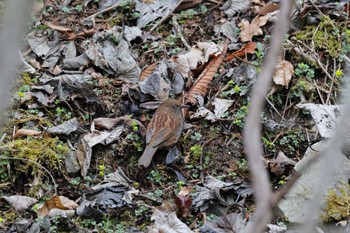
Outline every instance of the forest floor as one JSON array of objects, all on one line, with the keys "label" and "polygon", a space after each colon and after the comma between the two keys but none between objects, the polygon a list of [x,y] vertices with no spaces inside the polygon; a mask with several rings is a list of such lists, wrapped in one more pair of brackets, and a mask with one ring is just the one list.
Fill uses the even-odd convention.
[{"label": "forest floor", "polygon": [[[249,178],[249,170],[242,143],[242,132],[250,104],[249,93],[263,67],[264,58],[269,49],[272,29],[278,16],[279,4],[260,0],[249,1],[195,0],[186,1],[166,0],[84,0],[58,1],[47,0],[36,3],[21,50],[26,63],[16,84],[6,124],[0,132],[0,153],[8,159],[0,158],[0,232],[30,231],[55,232],[142,232],[162,229],[166,232],[189,232],[197,230],[204,232],[235,232],[244,232],[244,224],[254,211],[253,193]],[[312,3],[307,1],[297,6],[292,16],[291,29],[286,36],[261,119],[263,126],[262,139],[265,161],[273,189],[277,190],[286,182],[296,162],[302,158],[308,146],[319,140],[320,136],[309,112],[296,105],[303,103],[330,105],[338,104],[337,100],[344,77],[342,64],[346,55],[350,50],[350,31],[348,24],[349,3]],[[170,148],[159,150],[148,169],[138,166],[137,162],[145,146],[145,129],[159,103],[171,98],[178,98],[190,106],[185,113],[186,125],[176,149],[167,154]],[[287,225],[283,218],[275,217],[273,224]]]}]

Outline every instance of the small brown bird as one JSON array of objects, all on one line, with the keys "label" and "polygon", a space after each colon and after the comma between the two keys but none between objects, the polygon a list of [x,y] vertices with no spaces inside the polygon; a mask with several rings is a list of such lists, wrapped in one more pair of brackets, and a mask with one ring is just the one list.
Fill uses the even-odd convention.
[{"label": "small brown bird", "polygon": [[154,155],[158,148],[165,147],[169,147],[175,144],[178,140],[182,132],[184,123],[184,118],[182,112],[182,108],[187,107],[186,105],[182,105],[180,101],[175,99],[169,99],[160,105],[156,111],[147,127],[146,138],[146,147],[142,155],[138,160],[138,164],[148,168]]}]

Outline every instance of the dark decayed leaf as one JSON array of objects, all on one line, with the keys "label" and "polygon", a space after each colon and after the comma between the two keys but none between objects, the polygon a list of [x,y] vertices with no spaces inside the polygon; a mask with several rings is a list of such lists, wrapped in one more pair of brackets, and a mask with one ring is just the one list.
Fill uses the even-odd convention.
[{"label": "dark decayed leaf", "polygon": [[69,120],[64,122],[61,124],[56,126],[50,127],[47,130],[48,133],[55,134],[59,134],[68,135],[73,132],[75,132],[78,128],[81,129],[80,125],[76,118],[73,118]]},{"label": "dark decayed leaf", "polygon": [[109,209],[113,209],[125,206],[126,204],[131,203],[133,197],[138,191],[130,187],[132,182],[125,174],[119,167],[116,172],[108,175],[103,182],[91,188],[95,191],[84,194],[81,202],[77,210],[77,215],[85,217],[100,216],[101,214]]},{"label": "dark decayed leaf", "polygon": [[156,100],[164,101],[168,99],[171,88],[171,86],[170,81],[165,78],[168,76],[167,67],[166,63],[161,63],[157,68],[157,70],[147,78],[143,81],[139,82],[139,84],[141,91],[145,94],[149,94],[153,96]]},{"label": "dark decayed leaf", "polygon": [[176,146],[174,147],[170,150],[169,151],[167,154],[166,159],[166,164],[170,164],[172,163],[181,156],[181,153]]},{"label": "dark decayed leaf", "polygon": [[190,195],[176,195],[178,196],[174,196],[174,201],[177,207],[179,215],[185,218],[190,215],[190,212],[192,203],[192,199]]},{"label": "dark decayed leaf", "polygon": [[76,212],[79,216],[86,217],[98,217],[100,216],[109,209],[113,209],[122,207],[127,204],[124,199],[127,192],[128,188],[124,186],[110,186],[112,187],[101,188],[88,193],[84,194],[81,202],[79,206],[76,210]]},{"label": "dark decayed leaf", "polygon": [[140,69],[130,49],[127,41],[123,37],[123,32],[121,27],[116,26],[111,29],[103,31],[97,31],[94,35],[92,39],[85,40],[81,43],[81,47],[86,50],[85,51],[86,56],[92,61],[94,65],[99,67],[108,73],[115,76],[116,78],[129,83],[137,83],[140,73]]},{"label": "dark decayed leaf", "polygon": [[206,223],[200,230],[201,233],[245,233],[246,221],[242,216],[242,213],[232,213],[221,217],[218,217],[215,219]]},{"label": "dark decayed leaf", "polygon": [[196,192],[192,194],[193,200],[193,205],[198,208],[202,211],[206,210],[212,202],[216,200],[216,203],[219,203],[225,206],[231,206],[239,201],[240,198],[245,198],[253,193],[253,191],[250,184],[245,183],[237,180],[235,184],[233,183],[229,183],[221,181],[211,176],[207,176],[202,185],[196,185]]}]

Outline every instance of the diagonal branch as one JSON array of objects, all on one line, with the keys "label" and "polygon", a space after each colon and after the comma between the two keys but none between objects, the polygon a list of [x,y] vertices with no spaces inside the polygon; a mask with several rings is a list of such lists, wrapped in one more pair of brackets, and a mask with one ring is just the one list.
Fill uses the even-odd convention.
[{"label": "diagonal branch", "polygon": [[279,14],[279,18],[275,26],[270,44],[270,49],[264,61],[263,68],[253,88],[252,93],[251,106],[246,121],[244,131],[244,146],[249,164],[253,186],[255,191],[256,211],[251,222],[248,224],[246,233],[256,233],[263,232],[272,215],[271,200],[272,196],[272,192],[267,172],[266,172],[262,158],[263,154],[263,150],[261,144],[261,132],[260,115],[263,110],[265,102],[265,98],[271,83],[274,70],[280,50],[289,26],[290,14],[294,0],[281,1],[281,9]]}]

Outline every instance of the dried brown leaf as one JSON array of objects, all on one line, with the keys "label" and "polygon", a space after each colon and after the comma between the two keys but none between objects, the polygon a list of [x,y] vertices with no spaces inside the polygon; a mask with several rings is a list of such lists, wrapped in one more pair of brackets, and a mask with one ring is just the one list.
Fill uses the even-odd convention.
[{"label": "dried brown leaf", "polygon": [[185,1],[180,4],[176,9],[175,12],[178,12],[192,8],[197,5],[201,3],[203,1],[201,0],[187,0],[189,1]]},{"label": "dried brown leaf", "polygon": [[45,24],[50,28],[57,31],[64,32],[68,32],[72,31],[72,29],[65,27],[56,25],[49,23]]},{"label": "dried brown leaf", "polygon": [[252,40],[253,36],[263,35],[263,31],[262,31],[261,27],[265,25],[270,16],[266,15],[267,16],[257,16],[253,19],[251,23],[249,23],[249,21],[245,19],[241,20],[243,21],[238,25],[240,27],[241,31],[240,36],[240,40],[243,42],[247,42]]},{"label": "dried brown leaf", "polygon": [[67,210],[68,208],[65,207],[62,203],[60,198],[56,195],[55,194],[52,198],[46,201],[45,202],[38,210],[38,212],[37,212],[40,217],[43,217],[49,214],[50,210],[55,209]]},{"label": "dried brown leaf", "polygon": [[270,13],[279,9],[279,4],[274,2],[269,2],[266,4],[260,9],[258,14],[263,16],[268,14],[269,13]]},{"label": "dried brown leaf", "polygon": [[14,136],[14,138],[17,138],[25,136],[36,136],[41,134],[43,132],[35,130],[23,129],[19,129]]},{"label": "dried brown leaf", "polygon": [[192,105],[196,105],[198,101],[197,102],[196,96],[198,96],[205,97],[208,91],[208,89],[213,79],[213,78],[222,62],[226,54],[229,41],[227,39],[224,45],[224,46],[224,47],[220,55],[211,59],[207,66],[203,71],[199,77],[198,77],[196,82],[189,91],[186,96],[186,98],[185,102],[187,103],[191,103]]},{"label": "dried brown leaf", "polygon": [[293,65],[289,62],[285,60],[281,60],[277,65],[275,68],[275,71],[273,79],[276,85],[282,85],[288,88],[289,83],[291,79],[294,74],[294,69]]},{"label": "dried brown leaf", "polygon": [[226,60],[229,61],[230,61],[237,57],[243,57],[247,55],[248,54],[254,54],[255,52],[256,47],[256,43],[254,42],[248,42],[240,49],[239,50],[229,54],[226,56]]},{"label": "dried brown leaf", "polygon": [[154,63],[150,65],[141,72],[140,76],[139,81],[142,81],[149,77],[153,72],[156,68],[158,64],[157,62],[155,63]]}]

